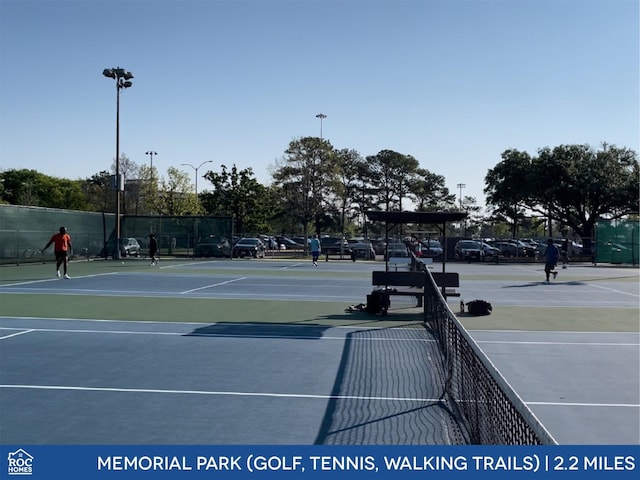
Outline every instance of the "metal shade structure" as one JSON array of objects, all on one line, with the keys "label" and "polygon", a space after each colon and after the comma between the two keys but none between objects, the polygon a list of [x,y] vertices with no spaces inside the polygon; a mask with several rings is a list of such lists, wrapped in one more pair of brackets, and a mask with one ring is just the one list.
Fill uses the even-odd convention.
[{"label": "metal shade structure", "polygon": [[[365,213],[371,222],[385,222],[385,240],[388,245],[388,234],[391,228],[397,225],[408,224],[429,224],[438,225],[441,230],[443,237],[443,249],[442,272],[445,272],[446,258],[447,255],[446,238],[445,234],[447,222],[458,222],[464,220],[469,215],[465,212],[431,212],[417,211],[413,212],[407,211],[366,211]],[[385,269],[388,270],[388,260],[385,260]]]},{"label": "metal shade structure", "polygon": [[466,212],[431,212],[417,211],[413,212],[409,211],[366,211],[365,213],[371,221],[382,222],[393,225],[415,223],[444,225],[448,222],[457,222],[463,220],[468,216]]}]

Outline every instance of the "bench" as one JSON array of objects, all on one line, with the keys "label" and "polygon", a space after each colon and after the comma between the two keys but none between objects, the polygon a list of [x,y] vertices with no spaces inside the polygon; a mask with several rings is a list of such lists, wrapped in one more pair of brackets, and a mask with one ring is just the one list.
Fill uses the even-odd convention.
[{"label": "bench", "polygon": [[[426,276],[425,272],[415,271],[372,271],[372,285],[377,286],[407,287],[420,288],[415,290],[405,289],[401,290],[395,289],[387,292],[387,295],[410,296],[415,296],[418,301],[418,307],[423,306],[424,291]],[[430,272],[437,286],[442,288],[442,293],[444,297],[459,297],[460,293],[455,289],[459,288],[459,274],[454,272]],[[383,315],[386,314],[386,309],[383,309]]]},{"label": "bench", "polygon": [[343,251],[342,253],[338,251],[326,251],[321,253],[321,255],[325,256],[325,261],[329,261],[330,256],[333,257],[337,257],[336,260],[348,260],[354,262],[356,261],[356,253],[350,250],[348,251]]},{"label": "bench", "polygon": [[437,286],[442,288],[442,293],[445,298],[450,297],[460,297],[460,292],[457,291],[460,285],[459,282],[459,277],[458,273],[452,272],[432,272],[431,275],[432,275]]},{"label": "bench", "polygon": [[411,265],[411,257],[407,256],[408,257],[390,257],[387,262],[390,267],[394,267],[396,272],[397,270],[398,272],[398,267],[410,267]]}]

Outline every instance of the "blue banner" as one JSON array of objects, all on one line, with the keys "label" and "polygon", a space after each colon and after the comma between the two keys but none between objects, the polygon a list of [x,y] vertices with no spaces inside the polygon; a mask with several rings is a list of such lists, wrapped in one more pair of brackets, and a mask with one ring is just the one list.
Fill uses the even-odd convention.
[{"label": "blue banner", "polygon": [[0,450],[0,478],[19,480],[184,480],[211,479],[238,480],[406,480],[427,478],[437,480],[521,479],[554,480],[570,479],[619,480],[640,478],[640,445],[606,446],[281,446],[130,446],[113,445],[79,446],[1,445]]}]

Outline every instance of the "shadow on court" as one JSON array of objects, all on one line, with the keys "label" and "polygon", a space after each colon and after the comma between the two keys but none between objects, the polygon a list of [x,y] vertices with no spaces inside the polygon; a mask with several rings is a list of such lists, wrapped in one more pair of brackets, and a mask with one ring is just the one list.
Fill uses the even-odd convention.
[{"label": "shadow on court", "polygon": [[219,336],[238,337],[261,338],[287,338],[310,339],[319,339],[331,327],[319,325],[305,325],[303,329],[298,325],[294,325],[288,326],[282,323],[274,324],[265,323],[255,324],[223,323],[219,323],[197,328],[186,336]]},{"label": "shadow on court", "polygon": [[340,366],[322,424],[315,443],[327,445],[418,445],[465,444],[465,434],[445,402],[444,386],[445,370],[441,352],[435,339],[423,326],[363,330],[349,333],[345,341]]}]

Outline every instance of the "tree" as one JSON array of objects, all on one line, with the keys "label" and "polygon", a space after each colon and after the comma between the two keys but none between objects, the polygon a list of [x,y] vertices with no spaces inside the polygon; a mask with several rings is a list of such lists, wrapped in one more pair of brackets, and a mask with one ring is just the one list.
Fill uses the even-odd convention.
[{"label": "tree", "polygon": [[[125,153],[121,153],[119,162],[120,174],[124,176],[125,181],[124,190],[121,195],[122,201],[122,214],[136,214],[140,213],[141,185],[139,172],[140,168],[137,163],[131,160]],[[112,166],[112,170],[115,175],[116,169],[115,160]]]},{"label": "tree", "polygon": [[170,167],[167,171],[168,178],[161,177],[158,196],[153,207],[160,215],[176,216],[187,215],[198,215],[200,208],[192,187],[188,174],[174,167]]},{"label": "tree", "polygon": [[340,231],[344,237],[347,224],[347,218],[352,219],[362,212],[361,209],[354,210],[354,206],[360,205],[362,178],[362,173],[367,169],[367,164],[356,150],[343,149],[335,152],[336,164],[336,173],[333,188],[340,217]]},{"label": "tree", "polygon": [[378,204],[383,207],[385,211],[402,210],[402,200],[409,194],[409,186],[413,184],[417,179],[419,174],[419,162],[413,157],[409,155],[405,155],[391,150],[382,150],[376,155],[367,157],[367,161],[370,163],[372,174],[379,186],[378,200]]},{"label": "tree", "polygon": [[136,182],[138,197],[136,203],[136,212],[140,215],[153,215],[155,212],[154,206],[157,205],[159,192],[158,189],[158,175],[156,167],[141,165],[138,170],[139,177]]},{"label": "tree", "polygon": [[269,214],[273,212],[267,196],[266,188],[255,179],[252,168],[248,168],[240,170],[234,164],[229,171],[225,165],[221,165],[221,173],[209,171],[203,177],[212,183],[214,191],[202,193],[202,199],[207,213],[214,215],[232,215],[234,220],[234,231],[238,233],[263,231],[268,228],[267,218]]},{"label": "tree", "polygon": [[[582,237],[593,237],[595,224],[601,217],[612,219],[638,213],[639,203],[639,167],[637,154],[633,150],[602,144],[602,150],[597,151],[587,145],[561,145],[553,149],[545,148],[539,151],[539,156],[534,165],[534,178],[546,187],[535,189],[532,197],[534,204],[545,206],[550,219],[555,220],[571,228]],[[546,211],[538,208],[539,213]]]},{"label": "tree", "polygon": [[526,216],[527,210],[547,216],[549,220],[549,235],[552,235],[552,220],[571,228],[584,239],[592,237],[595,224],[599,218],[618,218],[638,212],[639,169],[637,152],[604,144],[599,152],[587,145],[563,145],[553,148],[540,149],[536,158],[532,158],[525,152],[507,150],[502,155],[503,161],[487,173],[485,180],[486,184],[487,202],[503,213],[507,213],[514,221],[514,233],[516,220]]},{"label": "tree", "polygon": [[534,189],[532,178],[532,168],[533,160],[528,153],[510,149],[501,153],[502,161],[487,173],[485,180],[486,185],[484,192],[487,196],[486,202],[493,207],[495,212],[494,220],[507,222],[510,226],[512,237],[516,237],[518,222],[526,216],[526,208],[530,208]]},{"label": "tree", "polygon": [[418,169],[415,176],[409,184],[409,190],[416,204],[417,211],[437,211],[450,210],[455,208],[455,194],[451,194],[445,184],[445,177],[433,173],[426,169]]},{"label": "tree", "polygon": [[108,171],[102,171],[83,181],[83,189],[87,198],[87,206],[89,210],[103,212],[115,212],[115,191],[111,187],[111,178]]},{"label": "tree", "polygon": [[322,219],[327,200],[330,196],[329,186],[334,175],[336,166],[334,150],[329,141],[316,137],[306,137],[290,142],[283,158],[277,163],[272,175],[276,186],[281,190],[283,205],[295,221],[303,227],[305,239],[308,237],[308,228],[310,223],[314,223],[316,232],[320,232],[323,225]]},{"label": "tree", "polygon": [[463,226],[464,236],[478,234],[481,230],[482,224],[481,207],[477,205],[476,198],[472,196],[464,196],[461,203],[461,210],[466,213],[467,213],[468,217],[462,221]]},{"label": "tree", "polygon": [[34,170],[21,169],[2,172],[0,176],[3,186],[3,193],[4,199],[7,203],[17,205],[25,205],[64,209],[83,210],[87,208],[87,200],[82,188],[82,181],[76,180],[62,179],[45,175]]}]

